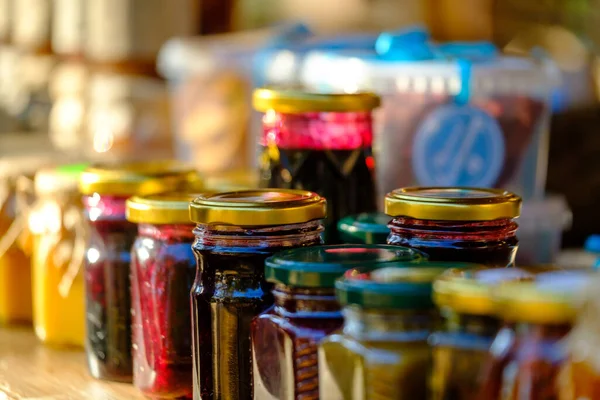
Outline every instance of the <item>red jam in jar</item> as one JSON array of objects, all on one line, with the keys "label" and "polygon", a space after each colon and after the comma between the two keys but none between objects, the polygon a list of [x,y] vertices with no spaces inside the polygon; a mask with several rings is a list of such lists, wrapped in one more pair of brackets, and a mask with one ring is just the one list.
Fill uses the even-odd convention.
[{"label": "red jam in jar", "polygon": [[265,259],[277,252],[287,249],[320,245],[323,228],[321,221],[326,215],[326,200],[317,194],[305,191],[280,189],[267,189],[224,193],[200,196],[190,204],[190,216],[197,226],[194,232],[196,237],[193,247],[198,263],[197,275],[192,291],[192,312],[194,383],[194,400],[243,400],[253,398],[251,345],[250,340],[250,327],[252,319],[272,305],[271,285],[264,280],[264,267]]},{"label": "red jam in jar", "polygon": [[321,246],[284,251],[269,258],[265,263],[266,280],[276,285],[273,291],[276,304],[253,321],[251,332],[253,359],[254,398],[259,399],[275,398],[280,399],[319,399],[317,347],[321,339],[339,329],[343,323],[341,308],[335,297],[335,280],[340,277],[349,269],[362,266],[375,268],[402,262],[415,262],[423,259],[421,253],[405,248],[383,245],[338,245],[334,246]]},{"label": "red jam in jar", "polygon": [[518,226],[514,220],[520,215],[521,199],[513,193],[494,189],[458,188],[438,188],[405,188],[394,190],[385,197],[385,213],[394,218],[390,224],[391,231],[387,244],[397,245],[414,248],[426,253],[431,261],[469,262],[498,267],[513,266],[518,245],[516,233]]},{"label": "red jam in jar", "polygon": [[194,225],[189,221],[189,203],[195,196],[182,193],[165,194],[133,197],[127,201],[127,219],[131,222],[138,224],[138,236],[132,248],[131,277],[133,364],[133,384],[147,396],[159,399],[192,398],[191,314],[189,296],[196,273],[196,261],[192,250]]},{"label": "red jam in jar", "polygon": [[138,226],[126,220],[126,199],[135,194],[145,195],[165,191],[171,191],[196,183],[198,178],[196,173],[188,167],[177,163],[165,162],[153,162],[94,166],[87,169],[81,176],[80,188],[91,230],[85,259],[86,311],[86,351],[90,372],[95,378],[127,382],[131,382],[133,370],[132,365],[130,271],[130,252],[138,232]]},{"label": "red jam in jar", "polygon": [[263,135],[260,142],[262,153],[260,160],[261,182],[266,187],[273,187],[312,190],[328,199],[328,217],[326,223],[326,243],[340,243],[337,233],[337,221],[345,216],[376,211],[377,207],[374,179],[374,161],[371,150],[373,141],[372,110],[379,106],[380,100],[378,96],[368,93],[342,94],[319,94],[288,90],[278,91],[266,89],[257,89],[254,94],[254,108],[265,113],[263,119]]}]

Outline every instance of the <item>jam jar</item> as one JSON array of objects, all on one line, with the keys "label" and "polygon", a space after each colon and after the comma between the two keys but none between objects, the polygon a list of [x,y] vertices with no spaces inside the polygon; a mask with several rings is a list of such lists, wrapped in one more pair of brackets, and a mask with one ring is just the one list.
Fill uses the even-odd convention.
[{"label": "jam jar", "polygon": [[515,194],[501,190],[470,188],[417,187],[396,189],[385,196],[385,213],[393,217],[388,244],[410,247],[420,250],[428,254],[431,261],[453,261],[470,262],[498,267],[513,266],[518,245],[516,233],[518,227],[515,220],[520,214],[521,199]]},{"label": "jam jar", "polygon": [[382,213],[361,213],[361,214],[344,217],[339,221],[337,226],[339,234],[340,240],[345,243],[354,244],[386,244],[390,231],[388,224],[390,221],[390,217]]},{"label": "jam jar", "polygon": [[325,197],[328,203],[328,218],[326,222],[326,243],[336,243],[340,241],[336,231],[337,221],[343,217],[364,212],[372,212],[377,210],[374,177],[374,160],[371,152],[373,135],[372,124],[372,110],[379,106],[380,100],[378,96],[367,93],[345,94],[317,94],[298,91],[277,91],[265,89],[259,89],[254,92],[254,108],[265,113],[263,119],[263,133],[260,143],[262,151],[259,161],[262,184],[267,187],[275,187],[311,190]]},{"label": "jam jar", "polygon": [[126,221],[126,199],[134,195],[144,195],[177,190],[197,180],[197,174],[186,165],[166,161],[159,162],[97,165],[89,168],[81,175],[80,188],[91,230],[85,258],[86,304],[87,327],[86,350],[90,372],[95,378],[130,382],[132,377],[131,333],[130,252],[138,232],[136,224]]},{"label": "jam jar", "polygon": [[283,189],[263,189],[221,193],[200,196],[190,204],[190,217],[198,225],[194,231],[196,238],[193,247],[197,260],[197,275],[191,292],[193,337],[194,399],[245,400],[253,397],[250,331],[252,319],[264,311],[274,303],[270,285],[264,280],[264,267],[265,259],[277,252],[291,248],[312,246],[322,244],[321,235],[324,229],[321,221],[326,215],[326,200],[313,192]]},{"label": "jam jar", "polygon": [[77,184],[85,165],[69,165],[37,171],[34,180],[34,186],[37,199],[28,215],[28,228],[32,235],[33,248],[32,255],[32,274],[33,318],[35,333],[43,343],[60,346],[83,346],[85,334],[84,282],[83,269],[87,231]]},{"label": "jam jar", "polygon": [[193,225],[189,218],[189,204],[196,196],[184,193],[168,193],[146,196],[136,196],[127,200],[127,221],[138,224],[138,235],[132,250],[131,269],[133,384],[148,397],[162,399],[192,397],[192,361],[190,293],[196,272],[196,261],[191,247],[194,240]]},{"label": "jam jar", "polygon": [[429,341],[432,348],[433,358],[430,395],[432,400],[476,400],[478,395],[480,372],[485,363],[490,346],[501,325],[501,320],[495,314],[492,291],[498,284],[509,281],[533,279],[533,275],[528,271],[518,268],[495,268],[475,267],[467,269],[451,269],[435,280],[433,288],[433,298],[440,311],[443,329],[431,335]]},{"label": "jam jar", "polygon": [[497,287],[494,294],[495,312],[503,320],[504,326],[498,333],[490,348],[488,360],[482,371],[482,383],[478,399],[534,400],[591,398],[593,397],[574,397],[573,392],[573,384],[570,374],[570,363],[565,342],[572,328],[577,313],[576,306],[578,296],[592,276],[584,271],[558,271],[539,274],[533,282],[509,282]]},{"label": "jam jar", "polygon": [[420,253],[411,249],[384,245],[333,245],[287,250],[268,258],[265,263],[266,280],[274,284],[273,292],[275,305],[257,317],[252,323],[251,334],[253,358],[254,399],[319,399],[318,378],[317,346],[324,337],[341,327],[343,323],[341,308],[335,296],[334,288],[335,280],[343,275],[349,268],[364,267],[374,268],[399,262],[418,262],[424,258]]},{"label": "jam jar", "polygon": [[346,273],[344,278],[336,282],[336,295],[343,308],[344,323],[341,330],[323,339],[318,350],[319,378],[320,400],[359,399],[425,399],[427,392],[427,380],[431,363],[431,354],[427,340],[438,320],[436,311],[431,299],[432,281],[446,269],[438,266],[427,267],[427,262],[417,266],[397,267],[386,267],[369,271],[351,270]]}]

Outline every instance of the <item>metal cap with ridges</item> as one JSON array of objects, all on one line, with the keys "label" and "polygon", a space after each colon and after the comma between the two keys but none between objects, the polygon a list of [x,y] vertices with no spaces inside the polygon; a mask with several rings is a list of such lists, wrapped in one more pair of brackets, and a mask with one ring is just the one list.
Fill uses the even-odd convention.
[{"label": "metal cap with ridges", "polygon": [[135,223],[160,224],[193,224],[189,216],[189,203],[199,196],[199,193],[173,192],[169,193],[144,196],[136,196],[129,198],[126,202],[126,217],[128,221]]},{"label": "metal cap with ridges", "polygon": [[341,238],[343,242],[348,243],[381,244],[385,244],[390,231],[387,225],[390,221],[390,217],[382,213],[364,213],[346,217],[339,220],[337,227]]},{"label": "metal cap with ridges", "polygon": [[370,111],[380,106],[380,98],[377,94],[367,92],[348,94],[336,94],[314,93],[292,90],[278,90],[263,88],[261,89],[256,89],[253,94],[253,106],[257,111],[264,112],[271,110],[278,112],[292,114],[310,112],[353,112]]}]

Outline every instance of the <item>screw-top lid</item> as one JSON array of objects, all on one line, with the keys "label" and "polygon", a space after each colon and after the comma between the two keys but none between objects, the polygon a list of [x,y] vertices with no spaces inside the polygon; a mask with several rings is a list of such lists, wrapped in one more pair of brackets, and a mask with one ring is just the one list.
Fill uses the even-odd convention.
[{"label": "screw-top lid", "polygon": [[600,234],[593,234],[589,236],[588,236],[585,242],[584,246],[585,250],[589,252],[600,253]]},{"label": "screw-top lid", "polygon": [[34,183],[35,191],[39,194],[77,191],[78,184],[82,173],[87,168],[87,164],[71,164],[50,168],[45,168],[40,170],[35,174]]},{"label": "screw-top lid", "polygon": [[378,245],[335,245],[333,246],[319,246],[289,250],[278,253],[267,259],[265,263],[265,273],[267,281],[298,287],[333,288],[336,279],[342,276],[347,270],[358,267],[367,268],[373,268],[387,264],[417,262],[427,258],[423,253],[412,249],[398,246]]},{"label": "screw-top lid", "polygon": [[504,218],[515,218],[520,215],[521,205],[521,198],[511,192],[495,189],[447,187],[414,187],[397,189],[386,195],[385,200],[385,214],[395,217],[403,216],[417,219],[432,220],[486,221]]},{"label": "screw-top lid", "polygon": [[85,170],[80,179],[79,187],[82,194],[89,195],[96,193],[103,195],[126,196],[152,194],[179,190],[200,188],[201,182],[199,175],[193,168],[187,164],[175,161],[155,161],[153,162],[139,162],[95,165]]},{"label": "screw-top lid", "polygon": [[385,244],[390,231],[387,225],[390,221],[390,217],[382,213],[364,213],[356,215],[350,216],[341,219],[338,223],[338,231],[343,242],[350,243],[379,244]]},{"label": "screw-top lid", "polygon": [[271,110],[278,112],[291,114],[309,112],[349,112],[370,111],[380,106],[380,97],[373,93],[334,94],[314,93],[292,90],[276,90],[263,88],[254,90],[253,99],[253,103],[254,107],[257,111],[264,112]]},{"label": "screw-top lid", "polygon": [[126,201],[126,217],[128,221],[135,223],[162,224],[193,224],[189,216],[189,203],[199,196],[197,194],[178,192],[143,196],[136,196],[132,197]]},{"label": "screw-top lid", "polygon": [[204,224],[228,224],[242,226],[258,226],[281,225],[301,223],[326,218],[326,200],[317,194],[309,191],[281,189],[258,189],[241,191],[202,195],[190,203],[190,217],[193,222]]},{"label": "screw-top lid", "polygon": [[431,296],[433,283],[436,278],[450,268],[463,268],[472,267],[472,264],[460,263],[430,262],[423,262],[419,263],[398,263],[394,265],[372,270],[354,269],[347,271],[341,279],[337,280],[335,285],[337,298],[343,306],[353,305],[369,309],[429,309],[434,307]]}]

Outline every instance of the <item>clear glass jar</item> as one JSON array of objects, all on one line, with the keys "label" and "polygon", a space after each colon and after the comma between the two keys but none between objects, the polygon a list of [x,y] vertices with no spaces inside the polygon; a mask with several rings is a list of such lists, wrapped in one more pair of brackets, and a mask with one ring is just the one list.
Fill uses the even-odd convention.
[{"label": "clear glass jar", "polygon": [[85,319],[83,266],[87,233],[86,225],[83,217],[81,200],[77,188],[78,180],[85,166],[75,165],[41,170],[35,175],[35,190],[38,200],[29,215],[29,229],[33,237],[32,269],[33,315],[34,328],[39,339],[46,344],[62,346],[83,346],[85,335]]},{"label": "clear glass jar", "polygon": [[168,162],[155,162],[153,163],[137,163],[94,166],[86,170],[81,177],[80,187],[91,229],[90,236],[86,251],[86,261],[85,265],[87,333],[86,350],[90,372],[95,378],[128,382],[132,379],[133,368],[132,364],[130,272],[130,252],[138,232],[136,225],[126,220],[126,199],[133,195],[145,195],[165,191],[182,189],[197,178],[196,173],[184,165]]},{"label": "clear glass jar", "polygon": [[513,266],[518,245],[516,234],[518,226],[514,219],[520,215],[521,199],[514,194],[502,190],[467,188],[404,188],[395,190],[385,197],[385,212],[394,218],[390,224],[391,233],[388,239],[388,244],[410,247],[425,252],[431,261],[469,262],[499,267]]},{"label": "clear glass jar", "polygon": [[427,381],[431,364],[431,354],[427,340],[437,321],[437,314],[431,300],[431,288],[433,279],[446,269],[437,267],[427,268],[423,266],[398,268],[391,267],[357,273],[353,270],[335,284],[337,296],[343,307],[344,323],[342,330],[323,339],[318,349],[319,375],[320,400],[357,399],[426,399]]},{"label": "clear glass jar", "polygon": [[132,249],[131,272],[133,371],[133,384],[147,396],[159,399],[192,397],[192,349],[190,293],[196,273],[196,261],[191,247],[194,240],[193,225],[189,219],[189,203],[196,196],[180,193],[165,194],[131,198],[127,202],[127,220],[138,225],[138,235]]},{"label": "clear glass jar", "polygon": [[350,268],[379,266],[402,262],[416,262],[424,259],[421,254],[413,250],[392,246],[343,245],[339,246],[319,246],[285,251],[268,258],[265,263],[266,280],[276,285],[273,293],[276,304],[253,320],[251,332],[253,359],[254,399],[276,398],[281,399],[311,398],[315,399],[319,397],[317,347],[322,339],[341,327],[343,323],[341,308],[335,296],[334,289],[335,280],[343,275]]},{"label": "clear glass jar", "polygon": [[345,216],[377,210],[374,174],[375,163],[371,152],[372,140],[372,110],[379,106],[379,98],[373,94],[315,94],[300,92],[259,89],[254,92],[254,107],[265,114],[263,118],[263,134],[260,142],[262,153],[259,164],[262,184],[266,187],[274,187],[311,190],[328,199],[328,217],[326,223],[326,243],[339,243],[337,221]]},{"label": "clear glass jar", "polygon": [[326,213],[326,200],[314,193],[305,191],[278,189],[266,189],[234,192],[201,196],[189,205],[191,218],[197,224],[193,249],[198,261],[198,269],[192,292],[192,308],[194,375],[194,399],[234,400],[253,398],[250,328],[252,319],[274,303],[270,285],[264,280],[264,263],[266,258],[281,250],[322,244],[323,226],[321,222]]}]

